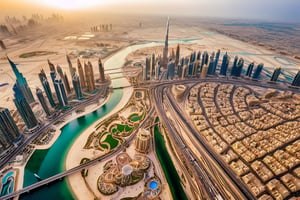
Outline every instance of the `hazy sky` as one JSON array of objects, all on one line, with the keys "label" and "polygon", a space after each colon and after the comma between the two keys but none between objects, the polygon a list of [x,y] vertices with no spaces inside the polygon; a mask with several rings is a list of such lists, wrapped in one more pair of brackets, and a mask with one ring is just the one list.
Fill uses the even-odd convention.
[{"label": "hazy sky", "polygon": [[221,17],[241,19],[257,19],[277,21],[281,21],[300,22],[300,0],[0,0],[0,12],[7,15],[10,12],[19,13],[21,16],[23,13],[27,14],[31,12],[51,11],[60,12],[78,12],[79,10],[88,9],[101,11],[138,14],[143,13],[147,14],[172,15],[211,17]]}]

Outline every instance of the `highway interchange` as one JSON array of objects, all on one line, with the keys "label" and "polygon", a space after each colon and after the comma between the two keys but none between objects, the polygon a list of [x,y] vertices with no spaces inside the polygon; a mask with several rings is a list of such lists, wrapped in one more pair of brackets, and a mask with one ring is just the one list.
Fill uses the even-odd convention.
[{"label": "highway interchange", "polygon": [[[267,85],[268,88],[283,90],[289,90],[293,92],[299,93],[298,88],[289,88],[282,84],[269,84],[268,82],[247,80],[248,79],[232,79],[225,77],[207,77],[205,80],[195,77],[185,80],[172,80],[150,81],[136,86],[142,88],[149,89],[151,99],[152,107],[145,119],[138,128],[144,127],[150,117],[156,114],[160,119],[167,132],[169,138],[174,142],[173,147],[176,147],[177,155],[182,155],[185,160],[189,162],[189,166],[197,178],[188,177],[189,182],[196,181],[190,184],[193,189],[201,188],[204,193],[198,196],[206,196],[211,199],[226,199],[231,198],[238,199],[242,198],[251,199],[256,199],[249,190],[225,163],[211,148],[198,133],[190,122],[184,117],[182,110],[175,101],[169,89],[173,84],[194,84],[205,81],[210,82],[215,82],[235,84],[248,86],[249,85],[261,87]],[[7,156],[1,160],[1,167],[14,158],[25,146],[29,144],[42,133],[52,126],[56,122],[62,120],[68,115],[77,109],[81,109],[103,97],[103,92],[108,88],[96,94],[90,98],[66,111],[61,111],[55,119],[47,121],[37,129],[35,133],[26,138],[24,142],[16,148]],[[6,199],[14,197],[55,181],[69,175],[80,171],[111,157],[123,149],[125,145],[119,145],[115,150],[95,159],[66,171],[55,175],[15,192],[0,198],[1,199]],[[179,130],[183,129],[191,138],[199,144],[194,145],[198,151],[198,155],[193,151],[186,142]],[[133,139],[137,130],[125,142],[130,143]],[[166,115],[166,111],[171,112],[172,120]],[[234,184],[228,183],[229,180]],[[215,169],[216,165],[218,169]],[[182,170],[187,171],[187,169]]]}]

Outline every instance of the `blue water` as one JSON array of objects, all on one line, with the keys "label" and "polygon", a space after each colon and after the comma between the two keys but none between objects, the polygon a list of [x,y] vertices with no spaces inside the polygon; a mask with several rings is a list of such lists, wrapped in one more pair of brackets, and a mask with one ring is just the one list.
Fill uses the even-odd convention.
[{"label": "blue water", "polygon": [[8,180],[6,179],[14,174],[14,172],[13,171],[9,171],[2,179],[2,184],[3,184]]},{"label": "blue water", "polygon": [[13,192],[14,186],[14,176],[13,178],[14,173],[13,171],[9,171],[2,179],[2,187],[1,191],[0,196],[3,196]]},{"label": "blue water", "polygon": [[157,189],[158,185],[159,184],[155,181],[151,181],[149,185],[150,189],[155,190]]},{"label": "blue water", "polygon": [[[23,188],[38,181],[33,174],[36,173],[43,179],[44,179],[64,171],[65,169],[65,160],[68,152],[73,143],[76,139],[84,130],[95,122],[100,118],[104,116],[114,108],[118,104],[121,99],[123,92],[121,89],[114,90],[110,98],[105,105],[93,112],[70,122],[61,129],[61,134],[54,144],[47,150],[36,150],[28,162],[25,169],[24,180]],[[64,179],[63,181],[51,184],[33,192],[33,193],[22,195],[20,199],[37,200],[43,199],[44,200],[54,200],[52,199],[61,200],[70,200],[74,198],[69,190],[67,181]]]}]

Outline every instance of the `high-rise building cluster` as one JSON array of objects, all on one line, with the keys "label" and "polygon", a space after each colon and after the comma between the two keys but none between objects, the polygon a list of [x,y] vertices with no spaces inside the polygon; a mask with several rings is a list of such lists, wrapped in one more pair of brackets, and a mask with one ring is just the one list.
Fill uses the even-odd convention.
[{"label": "high-rise building cluster", "polygon": [[[84,70],[79,59],[77,61],[78,71],[79,75],[77,75],[76,70],[72,65],[71,59],[67,55],[67,60],[72,83],[72,85],[69,84],[68,76],[59,65],[56,66],[48,60],[48,64],[50,69],[50,75],[55,93],[52,92],[47,76],[43,68],[38,75],[43,89],[37,87],[35,93],[37,98],[47,117],[50,117],[55,109],[64,109],[69,107],[69,99],[74,93],[77,100],[83,100],[83,91],[90,93],[94,92],[96,90],[95,83],[95,79],[93,69],[91,62],[84,63]],[[35,103],[35,99],[25,77],[19,71],[16,64],[7,57],[10,65],[16,77],[16,81],[13,87],[14,95],[14,102],[20,116],[23,120],[28,130],[34,130],[40,123],[31,107],[31,103]],[[8,109],[4,108],[0,108],[0,156],[7,150],[22,139],[22,136],[19,131],[17,126]],[[104,72],[104,67],[100,58],[99,61],[99,82],[102,83],[106,81],[106,78]]]},{"label": "high-rise building cluster", "polygon": [[[180,47],[178,44],[176,48],[176,53],[172,53],[168,58],[167,56],[168,61],[165,68],[160,64],[163,63],[163,58],[161,59],[159,55],[156,60],[154,53],[151,57],[155,59],[146,58],[146,63],[143,68],[143,80],[158,79],[161,75],[166,79],[170,80],[177,79],[183,79],[189,77],[194,77],[198,76],[204,78],[208,75],[216,75],[218,70],[219,76],[225,76],[229,75],[233,77],[240,77],[243,72],[244,63],[244,59],[237,56],[236,55],[233,62],[231,68],[229,68],[230,61],[230,57],[226,52],[223,56],[222,63],[220,60],[221,53],[219,49],[215,55],[214,51],[210,56],[207,51],[201,52],[194,52],[189,56],[180,58]],[[254,62],[249,64],[249,65],[244,76],[254,79],[259,79],[263,67],[262,63],[255,67]],[[163,74],[164,70],[166,71],[164,76]]]},{"label": "high-rise building cluster", "polygon": [[[254,61],[248,65],[247,69],[243,69],[245,64],[244,59],[237,56],[234,57],[233,62],[230,68],[230,57],[226,51],[221,62],[220,57],[221,53],[220,50],[209,55],[207,51],[202,52],[198,51],[193,52],[190,56],[180,58],[180,47],[178,43],[175,53],[173,48],[171,54],[169,51],[168,41],[169,37],[169,17],[167,23],[165,39],[162,58],[161,56],[156,57],[154,53],[151,60],[149,56],[148,58],[147,56],[145,64],[143,68],[142,76],[144,81],[153,79],[158,80],[159,78],[171,80],[175,79],[181,79],[189,77],[197,77],[204,78],[208,75],[217,75],[217,69],[220,76],[224,76],[239,77],[243,74],[244,77],[255,79],[259,79],[264,66],[263,62],[259,64],[255,67]],[[281,73],[281,68],[279,67],[274,70],[274,71],[271,77],[270,81],[275,82],[278,80]],[[293,86],[300,87],[300,70],[294,78],[291,84]]]}]

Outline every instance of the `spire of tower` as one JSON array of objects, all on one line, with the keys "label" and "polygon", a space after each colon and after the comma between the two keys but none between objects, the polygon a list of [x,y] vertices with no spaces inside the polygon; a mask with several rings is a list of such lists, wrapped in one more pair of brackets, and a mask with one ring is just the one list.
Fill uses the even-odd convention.
[{"label": "spire of tower", "polygon": [[168,46],[169,30],[169,18],[168,16],[166,31],[165,41],[165,45],[163,51],[163,56],[162,65],[165,69],[166,68],[168,61]]},{"label": "spire of tower", "polygon": [[166,29],[165,43],[165,48],[168,49],[168,45],[169,31],[169,17],[168,17]]}]

